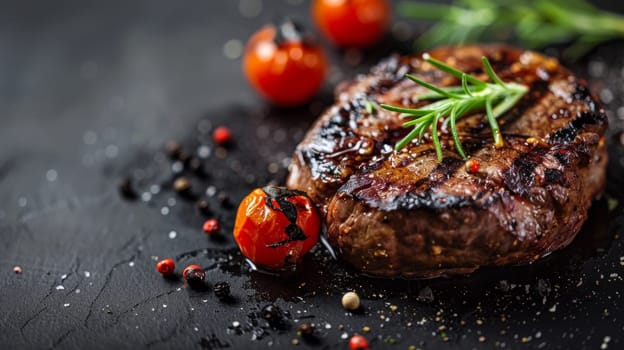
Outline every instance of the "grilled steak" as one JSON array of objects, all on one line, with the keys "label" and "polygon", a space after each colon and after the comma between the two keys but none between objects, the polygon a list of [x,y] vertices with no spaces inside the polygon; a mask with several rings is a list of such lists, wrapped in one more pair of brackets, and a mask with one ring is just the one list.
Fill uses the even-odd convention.
[{"label": "grilled steak", "polygon": [[430,56],[486,81],[480,59],[486,55],[503,81],[514,81],[528,86],[530,90],[514,108],[498,119],[506,142],[503,148],[494,148],[491,131],[483,114],[478,112],[458,120],[457,127],[469,159],[479,163],[479,171],[469,171],[467,164],[455,151],[450,132],[440,123],[440,138],[444,151],[444,161],[438,162],[429,134],[420,144],[415,141],[399,151],[392,148],[409,130],[401,127],[403,121],[397,113],[367,107],[367,101],[407,107],[421,107],[427,102],[418,102],[418,96],[426,90],[403,77],[407,72],[438,86],[454,86],[462,84],[457,79],[434,68],[419,57],[391,57],[372,69],[372,73],[339,86],[336,92],[336,103],[321,116],[296,150],[287,184],[291,188],[305,191],[318,203],[326,221],[328,238],[346,262],[365,273],[382,276],[425,277],[469,273],[481,266],[525,264],[568,245],[580,230],[592,201],[604,188],[607,156],[603,135],[607,126],[605,113],[589,93],[584,81],[577,79],[554,59],[537,53],[500,45],[441,48],[430,52]]}]

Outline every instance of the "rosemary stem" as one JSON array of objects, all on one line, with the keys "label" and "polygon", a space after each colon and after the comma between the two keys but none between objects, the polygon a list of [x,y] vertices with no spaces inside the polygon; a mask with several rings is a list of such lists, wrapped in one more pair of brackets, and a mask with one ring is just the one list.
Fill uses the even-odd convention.
[{"label": "rosemary stem", "polygon": [[458,152],[463,159],[467,158],[460,141],[456,126],[457,110],[459,109],[456,107],[452,109],[450,117],[450,122],[451,132],[454,140],[455,146]]},{"label": "rosemary stem", "polygon": [[437,133],[437,125],[439,120],[440,114],[436,114],[436,116],[435,116],[431,127],[432,139],[436,153],[438,161],[442,161],[443,160],[443,156],[441,146],[439,141],[439,137]]},{"label": "rosemary stem", "polygon": [[491,129],[493,134],[494,142],[496,148],[500,148],[504,146],[504,141],[503,143],[502,136],[498,124],[494,115],[492,111],[492,102],[491,98],[487,98],[485,102],[485,106],[487,118]]}]

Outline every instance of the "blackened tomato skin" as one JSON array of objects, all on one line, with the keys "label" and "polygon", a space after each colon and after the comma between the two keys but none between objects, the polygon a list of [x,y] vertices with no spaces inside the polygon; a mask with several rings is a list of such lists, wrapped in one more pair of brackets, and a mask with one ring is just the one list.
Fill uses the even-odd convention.
[{"label": "blackened tomato skin", "polygon": [[315,0],[312,5],[312,14],[317,25],[323,34],[336,45],[344,47],[367,47],[377,42],[384,34],[391,16],[391,8],[388,0]]},{"label": "blackened tomato skin", "polygon": [[262,95],[274,104],[286,106],[299,105],[306,102],[317,93],[323,82],[328,65],[326,57],[321,46],[316,43],[289,39],[277,40],[277,28],[273,25],[267,25],[252,36],[247,44],[243,58],[243,67],[245,75],[253,87]]},{"label": "blackened tomato skin", "polygon": [[[286,230],[288,226],[292,224],[275,198],[271,198],[262,188],[257,188],[244,198],[239,207],[234,228],[234,237],[243,255],[261,267],[277,270],[290,268],[300,262],[304,255],[317,243],[321,225],[318,211],[309,198],[302,194],[296,194],[283,199],[296,207],[296,226],[300,228],[303,236],[296,237],[288,234]],[[266,201],[271,201],[269,206]]]}]

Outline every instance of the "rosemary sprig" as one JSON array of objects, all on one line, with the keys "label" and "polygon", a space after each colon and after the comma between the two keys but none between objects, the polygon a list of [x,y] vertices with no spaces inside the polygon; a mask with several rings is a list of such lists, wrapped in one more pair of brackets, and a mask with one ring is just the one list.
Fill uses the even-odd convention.
[{"label": "rosemary sprig", "polygon": [[624,16],[598,9],[585,0],[456,0],[451,4],[436,4],[417,1],[404,1],[399,4],[398,11],[403,16],[416,19],[437,21],[435,25],[416,41],[419,49],[445,44],[454,44],[492,40],[499,41],[512,34],[527,48],[541,48],[553,44],[571,43],[564,53],[568,58],[577,59],[601,42],[617,38],[624,38]]},{"label": "rosemary sprig", "polygon": [[487,58],[482,56],[483,66],[492,83],[484,82],[473,76],[460,71],[425,54],[422,58],[435,67],[456,77],[461,80],[461,86],[457,86],[441,88],[408,74],[407,78],[431,91],[418,96],[419,101],[428,100],[435,101],[422,108],[405,108],[380,103],[380,107],[390,111],[401,113],[403,118],[410,119],[403,124],[403,128],[414,127],[411,131],[395,145],[395,149],[399,150],[404,147],[417,137],[420,143],[426,131],[430,129],[432,141],[439,161],[443,160],[442,149],[438,134],[438,123],[440,119],[449,124],[456,149],[460,156],[465,159],[466,155],[460,139],[456,124],[456,120],[472,112],[485,111],[493,136],[495,147],[500,148],[505,144],[496,119],[514,106],[528,90],[526,86],[512,82],[504,83],[496,74]]}]

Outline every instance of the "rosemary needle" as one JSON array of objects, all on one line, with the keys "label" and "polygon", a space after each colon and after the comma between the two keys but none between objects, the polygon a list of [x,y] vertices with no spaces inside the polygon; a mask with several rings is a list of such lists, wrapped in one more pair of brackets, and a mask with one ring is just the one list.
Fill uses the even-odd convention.
[{"label": "rosemary needle", "polygon": [[431,136],[438,160],[442,162],[443,156],[442,149],[438,134],[438,121],[443,118],[449,125],[456,149],[459,155],[465,159],[466,155],[459,136],[456,124],[457,119],[471,112],[484,111],[492,131],[495,147],[499,148],[504,145],[503,137],[497,122],[498,117],[509,110],[525,95],[528,90],[526,86],[512,82],[508,83],[503,82],[496,74],[486,57],[482,57],[483,68],[493,83],[484,82],[473,76],[460,71],[425,54],[422,58],[437,68],[454,76],[461,80],[461,86],[446,87],[441,88],[408,74],[407,78],[431,91],[418,96],[419,100],[432,100],[432,103],[422,108],[407,108],[383,104],[379,106],[390,111],[401,113],[403,118],[410,119],[403,124],[404,128],[414,128],[394,146],[397,151],[401,149],[418,137],[418,141],[421,141],[427,129],[431,129]]}]

